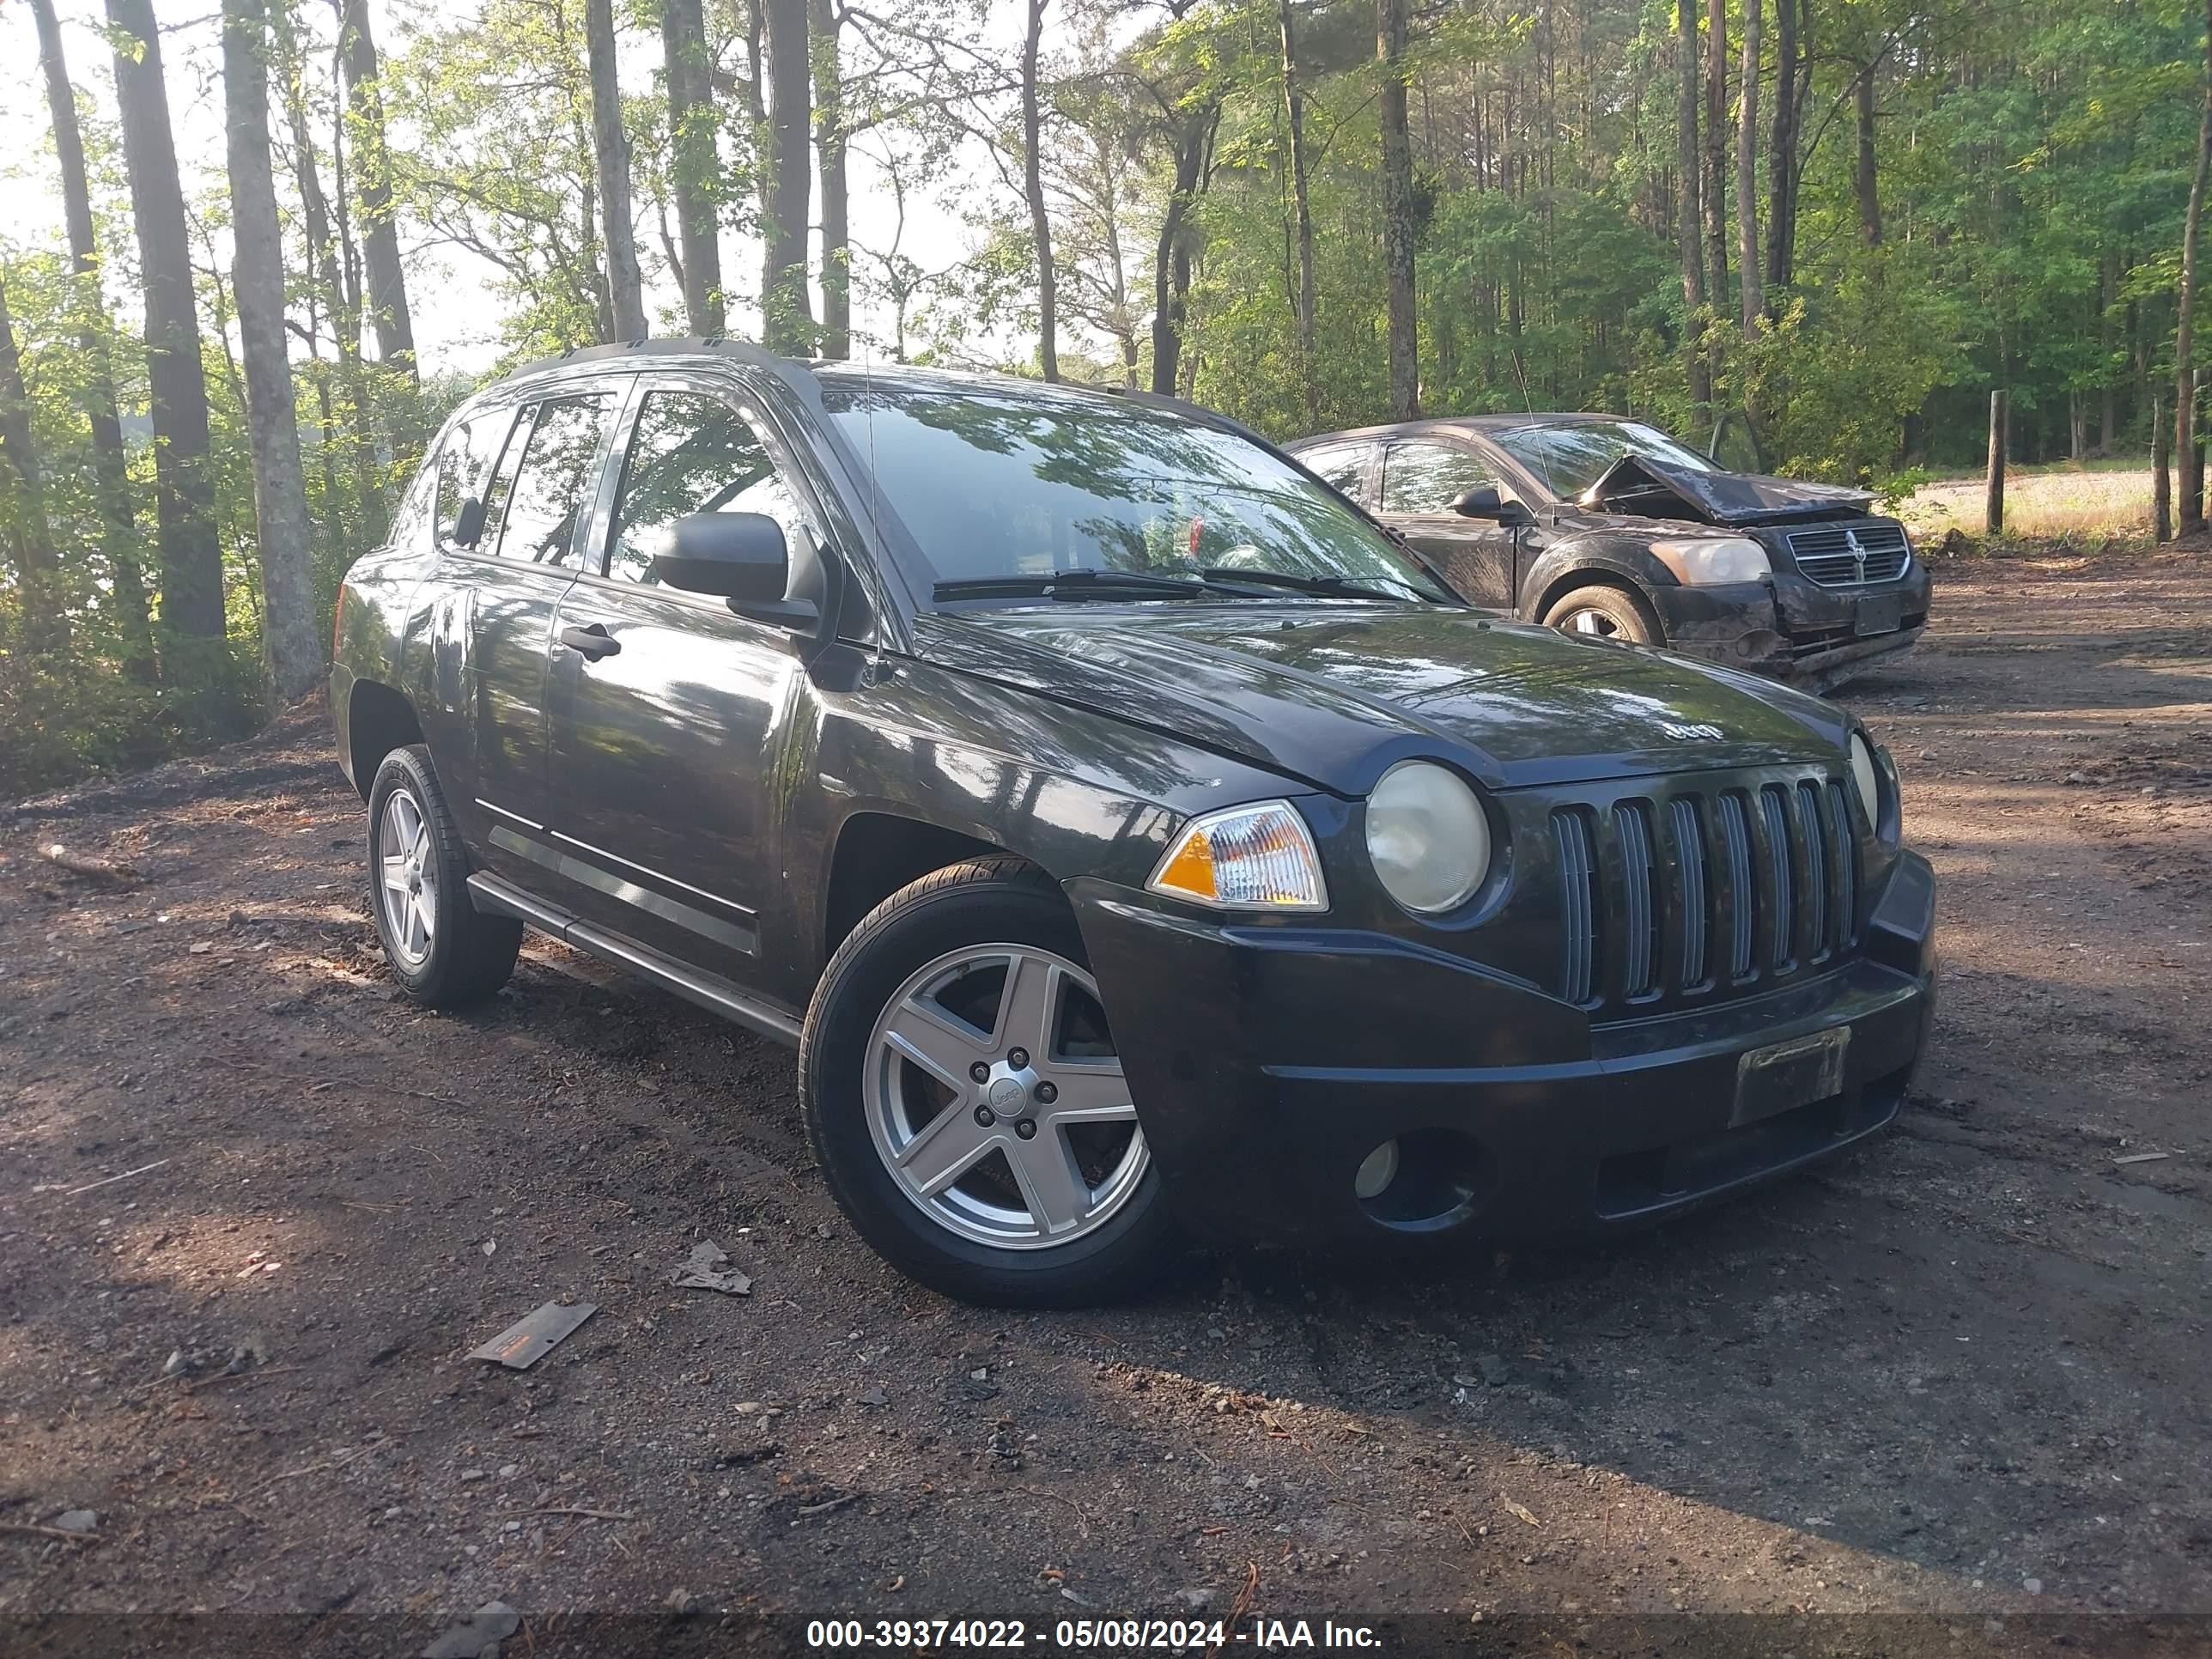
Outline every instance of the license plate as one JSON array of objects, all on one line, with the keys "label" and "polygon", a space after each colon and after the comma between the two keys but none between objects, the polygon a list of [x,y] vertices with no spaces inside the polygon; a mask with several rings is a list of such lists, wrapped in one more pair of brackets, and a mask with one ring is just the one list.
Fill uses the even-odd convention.
[{"label": "license plate", "polygon": [[1856,617],[1856,633],[1861,636],[1875,635],[1897,630],[1901,625],[1901,594],[1892,593],[1881,595],[1868,595],[1859,598]]},{"label": "license plate", "polygon": [[1735,1106],[1729,1127],[1741,1127],[1842,1093],[1851,1029],[1845,1025],[1746,1053],[1739,1060]]}]

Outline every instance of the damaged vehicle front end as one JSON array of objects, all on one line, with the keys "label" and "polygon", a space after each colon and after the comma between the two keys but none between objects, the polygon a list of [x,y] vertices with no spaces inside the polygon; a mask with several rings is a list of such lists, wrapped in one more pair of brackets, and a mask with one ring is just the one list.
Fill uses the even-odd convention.
[{"label": "damaged vehicle front end", "polygon": [[1441,566],[1469,599],[1564,629],[1665,647],[1825,690],[1915,645],[1927,623],[1931,581],[1899,520],[1873,513],[1874,497],[1863,490],[1730,471],[1642,422],[1589,414],[1432,420],[1308,440],[1292,447],[1305,461]]}]

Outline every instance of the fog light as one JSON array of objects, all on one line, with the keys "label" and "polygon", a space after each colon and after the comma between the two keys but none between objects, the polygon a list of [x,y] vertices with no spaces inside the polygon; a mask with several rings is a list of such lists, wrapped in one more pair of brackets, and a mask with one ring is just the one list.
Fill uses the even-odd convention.
[{"label": "fog light", "polygon": [[1355,1195],[1362,1200],[1370,1200],[1380,1195],[1395,1178],[1399,1167],[1399,1143],[1395,1138],[1378,1146],[1363,1162],[1355,1175],[1354,1185]]}]

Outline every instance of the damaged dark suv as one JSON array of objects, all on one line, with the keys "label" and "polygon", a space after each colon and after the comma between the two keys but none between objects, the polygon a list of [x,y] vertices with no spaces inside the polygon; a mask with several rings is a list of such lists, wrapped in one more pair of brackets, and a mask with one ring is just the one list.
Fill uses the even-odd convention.
[{"label": "damaged dark suv", "polygon": [[1592,414],[1534,414],[1430,420],[1307,438],[1288,447],[1309,465],[1438,563],[1470,601],[1559,629],[1668,647],[1826,690],[1916,643],[1927,623],[1931,581],[1899,522],[1869,512],[1874,498],[1862,491],[1730,471],[1642,422]]},{"label": "damaged dark suv", "polygon": [[771,1087],[729,1110],[803,1114],[825,1182],[862,1237],[906,1273],[963,1297],[1036,1305],[1120,1296],[1176,1259],[1185,1237],[1430,1246],[1455,1237],[1579,1233],[1645,1222],[1836,1152],[1891,1121],[1924,1044],[1936,982],[1930,868],[1901,843],[1898,777],[1887,755],[1848,711],[1747,673],[1487,617],[1296,462],[1223,418],[1177,404],[1006,380],[783,360],[722,341],[598,348],[517,373],[465,402],[442,429],[383,547],[354,566],[342,590],[331,691],[339,758],[367,803],[369,902],[392,973],[416,1000],[455,1006],[499,991],[527,925],[799,1050],[795,1096]]}]

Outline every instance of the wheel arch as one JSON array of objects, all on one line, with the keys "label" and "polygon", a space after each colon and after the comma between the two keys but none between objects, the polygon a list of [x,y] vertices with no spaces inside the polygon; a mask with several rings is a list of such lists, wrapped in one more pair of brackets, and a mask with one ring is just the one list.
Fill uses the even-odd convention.
[{"label": "wheel arch", "polygon": [[397,689],[376,680],[355,680],[348,695],[346,711],[347,739],[351,775],[356,792],[367,801],[379,766],[392,750],[424,741],[424,734],[411,702]]},{"label": "wheel arch", "polygon": [[838,826],[823,890],[822,959],[826,962],[872,908],[902,888],[936,871],[976,858],[1022,856],[1000,843],[916,817],[872,808],[854,811]]}]

